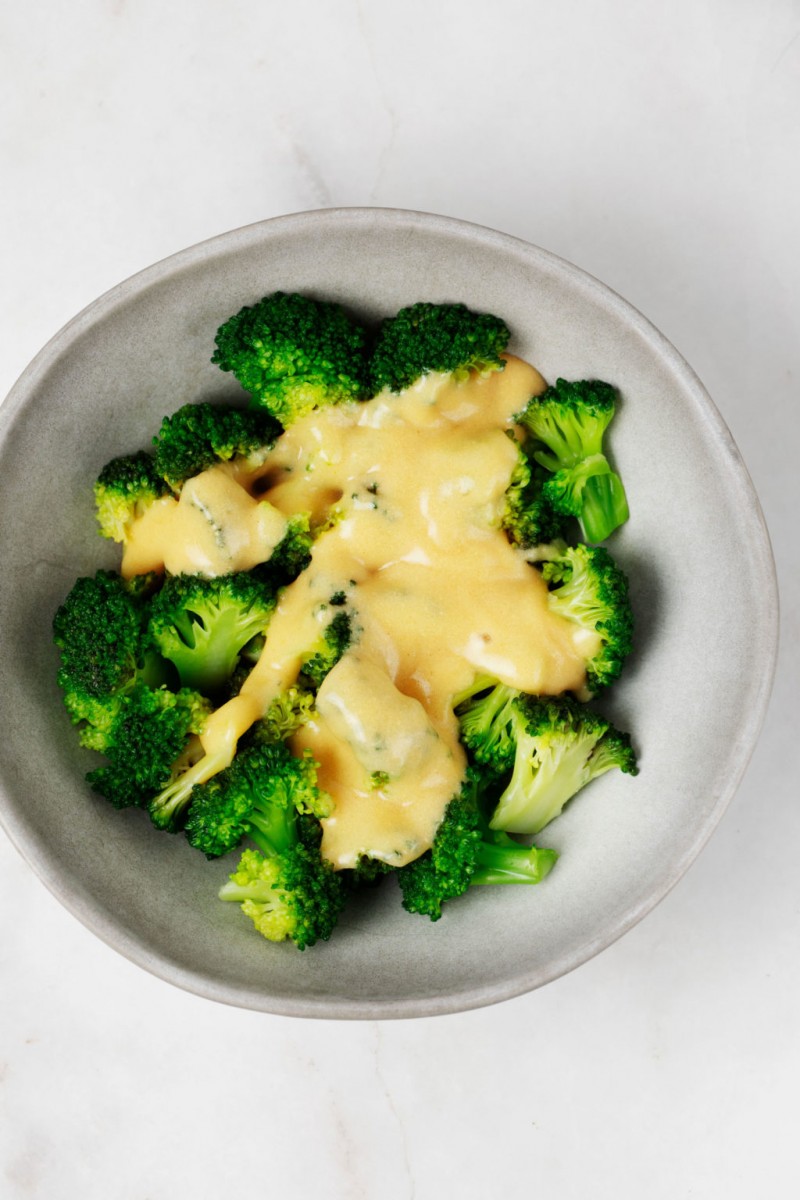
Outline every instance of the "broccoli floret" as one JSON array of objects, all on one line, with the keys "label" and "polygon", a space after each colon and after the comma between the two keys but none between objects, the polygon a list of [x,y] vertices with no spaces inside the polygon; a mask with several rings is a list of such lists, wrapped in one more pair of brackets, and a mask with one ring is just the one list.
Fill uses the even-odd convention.
[{"label": "broccoli floret", "polygon": [[221,900],[239,903],[244,914],[251,919],[257,931],[270,942],[281,942],[290,938],[300,951],[320,940],[329,940],[344,905],[346,894],[342,879],[321,856],[318,849],[299,843],[277,856],[266,856],[252,849],[243,852],[236,870],[218,893]]},{"label": "broccoli floret", "polygon": [[154,689],[140,684],[123,697],[109,730],[103,751],[109,763],[88,773],[87,780],[96,791],[103,795],[116,807],[145,806],[157,792],[164,788],[185,765],[184,757],[194,744],[193,735],[200,734],[210,711],[209,703],[196,692],[184,688],[175,694],[165,688]]},{"label": "broccoli floret", "polygon": [[458,379],[466,378],[471,370],[485,375],[504,366],[501,356],[511,335],[503,320],[490,314],[472,312],[463,304],[443,304],[419,302],[401,310],[394,317],[383,320],[369,364],[371,391],[376,394],[384,389],[399,393],[426,374],[433,372],[451,373]]},{"label": "broccoli floret", "polygon": [[271,702],[264,716],[252,727],[250,734],[255,742],[268,743],[285,740],[310,719],[314,711],[314,695],[297,686],[292,685],[283,690]]},{"label": "broccoli floret", "polygon": [[319,301],[300,295],[277,292],[263,298],[253,306],[243,308],[220,327],[216,336],[216,349],[211,360],[223,370],[231,372],[252,397],[252,404],[267,409],[285,428],[314,408],[365,398],[366,333],[338,304]]},{"label": "broccoli floret", "polygon": [[502,526],[513,543],[525,549],[562,538],[565,532],[566,517],[551,504],[544,490],[547,472],[533,460],[529,458],[523,447],[518,444],[518,457],[505,498],[505,507],[502,518]]},{"label": "broccoli floret", "polygon": [[169,488],[157,470],[153,457],[144,450],[134,454],[115,458],[104,467],[94,486],[96,513],[101,535],[122,544],[126,541],[132,521],[141,516],[153,502],[168,492]]},{"label": "broccoli floret", "polygon": [[599,648],[586,663],[588,689],[593,693],[610,684],[620,675],[624,662],[632,647],[633,619],[626,576],[604,547],[592,547],[581,544],[571,547],[560,543],[542,549],[541,573],[550,588],[548,602],[552,611],[576,623],[588,632],[595,632],[600,640]]},{"label": "broccoli floret", "polygon": [[242,651],[249,641],[266,629],[275,607],[275,596],[252,573],[243,571],[208,579],[193,575],[170,576],[150,605],[149,636],[162,655],[174,664],[183,686],[214,696],[233,674]]},{"label": "broccoli floret", "polygon": [[490,822],[491,829],[516,834],[536,834],[560,813],[567,802],[590,781],[615,767],[628,774],[636,775],[638,770],[628,734],[619,731],[607,720],[570,697],[547,699],[521,695],[515,703],[517,718],[515,724],[516,754],[511,778],[498,800]]},{"label": "broccoli floret", "polygon": [[629,511],[625,491],[619,475],[613,471],[603,451],[603,437],[616,409],[616,390],[602,381],[566,381],[558,378],[555,385],[531,399],[517,420],[533,437],[537,443],[532,452],[536,461],[553,474],[543,484],[543,495],[557,512],[579,518],[585,539],[594,543],[601,542],[628,519]]},{"label": "broccoli floret", "polygon": [[228,405],[220,406],[203,402],[185,405],[163,420],[160,430],[154,441],[154,463],[157,471],[175,491],[179,490],[183,483],[218,462],[227,461],[235,457],[244,457],[271,446],[281,431],[280,425],[265,410],[243,409]]},{"label": "broccoli floret", "polygon": [[119,688],[136,672],[141,648],[142,620],[141,610],[120,576],[110,571],[98,571],[94,577],[78,578],[53,620],[54,639],[61,652],[60,681],[78,686],[90,696],[102,697]]},{"label": "broccoli floret", "polygon": [[473,761],[496,776],[501,776],[512,769],[515,757],[517,716],[515,703],[519,695],[518,691],[504,684],[478,680],[474,694],[467,698],[460,697],[455,710],[460,722],[460,736]]},{"label": "broccoli floret", "polygon": [[240,750],[229,767],[193,790],[186,827],[187,840],[211,859],[227,853],[248,836],[259,850],[245,850],[236,871],[220,892],[220,899],[239,902],[262,935],[275,942],[290,938],[300,949],[329,937],[344,903],[344,881],[321,856],[319,817],[331,814],[332,800],[317,786],[317,766],[309,754],[295,757],[282,741],[270,744],[254,742]]},{"label": "broccoli floret", "polygon": [[326,627],[317,645],[311,649],[303,661],[300,674],[303,681],[316,692],[325,677],[336,664],[353,641],[353,628],[350,614],[345,610],[339,610]]},{"label": "broccoli floret", "polygon": [[92,577],[79,577],[55,615],[53,622],[54,641],[60,651],[58,682],[63,692],[65,705],[74,723],[81,724],[81,744],[93,749],[103,750],[123,695],[139,682],[155,687],[166,681],[166,665],[150,644],[145,634],[146,600],[152,586],[152,577],[148,576],[128,583],[113,571],[99,571]]},{"label": "broccoli floret", "polygon": [[539,883],[551,870],[558,856],[554,850],[522,845],[503,833],[498,833],[488,828],[480,804],[480,775],[469,769],[460,794],[449,803],[430,850],[396,872],[403,899],[403,907],[410,912],[428,916],[434,922],[441,917],[443,904],[467,891],[473,885],[524,883]]},{"label": "broccoli floret", "polygon": [[329,815],[332,809],[332,799],[317,785],[317,765],[309,754],[300,757],[293,754],[283,742],[263,743],[256,742],[239,750],[229,767],[193,789],[186,826],[186,834],[190,844],[210,858],[218,857],[232,849],[246,836],[250,837],[264,854],[281,854],[297,840],[297,813],[313,814],[317,818]]}]

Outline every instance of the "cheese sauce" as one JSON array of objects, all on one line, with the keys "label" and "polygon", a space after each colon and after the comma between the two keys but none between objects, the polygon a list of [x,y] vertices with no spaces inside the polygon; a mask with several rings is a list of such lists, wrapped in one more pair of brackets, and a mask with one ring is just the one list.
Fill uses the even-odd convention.
[{"label": "cheese sauce", "polygon": [[236,464],[220,463],[186,481],[178,498],[166,495],[155,502],[133,523],[123,551],[121,574],[126,578],[150,571],[162,571],[213,576],[249,569],[268,559],[286,531],[287,519],[266,501],[254,499],[237,475]]},{"label": "cheese sauce", "polygon": [[[354,867],[362,853],[399,867],[430,847],[448,801],[458,792],[466,766],[453,707],[456,696],[486,674],[522,691],[549,694],[581,689],[596,640],[548,609],[546,585],[500,529],[505,495],[517,458],[513,419],[531,396],[544,390],[545,382],[532,366],[508,356],[504,370],[456,383],[450,376],[431,374],[400,395],[381,393],[369,402],[318,409],[283,433],[249,484],[283,521],[295,512],[309,512],[316,523],[329,522],[313,544],[311,564],[284,592],[271,621],[262,654],[237,698],[211,716],[201,740],[208,756],[231,746],[298,674],[302,660],[337,611],[330,598],[344,599],[354,625],[355,640],[320,686],[314,718],[293,736],[293,750],[310,750],[319,765],[319,783],[335,800],[333,815],[323,821],[323,852],[336,868]],[[155,557],[168,557],[155,514]],[[240,501],[250,523],[247,546],[257,541],[252,510]],[[144,517],[140,541],[150,543]],[[207,537],[202,554],[212,559]]]}]

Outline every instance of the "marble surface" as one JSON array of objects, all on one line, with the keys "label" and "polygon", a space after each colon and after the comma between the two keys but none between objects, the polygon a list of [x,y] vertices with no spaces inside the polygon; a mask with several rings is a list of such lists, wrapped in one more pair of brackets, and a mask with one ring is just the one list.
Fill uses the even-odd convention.
[{"label": "marble surface", "polygon": [[[521,1198],[533,1191],[574,1200],[596,1192],[628,1198],[789,1196],[800,1165],[795,1129],[800,1058],[800,904],[796,748],[800,573],[794,505],[798,455],[796,396],[800,357],[800,10],[795,0],[683,0],[658,8],[615,0],[461,2],[312,2],[93,0],[69,8],[46,0],[0,12],[2,314],[1,396],[52,332],[101,291],[162,256],[223,230],[284,212],[351,203],[418,208],[478,221],[546,247],[598,275],[645,312],[693,364],[718,404],[750,468],[771,530],[782,588],[783,644],[771,709],[747,775],[718,831],[684,880],[644,922],[594,961],[540,991],[494,1008],[411,1022],[337,1023],[292,1020],[219,1007],[153,979],[101,944],[56,903],[0,835],[0,1195],[9,1200],[161,1200],[186,1193],[202,1200],[245,1188],[252,1194],[394,1200]],[[46,471],[36,470],[31,485],[48,499]]]}]

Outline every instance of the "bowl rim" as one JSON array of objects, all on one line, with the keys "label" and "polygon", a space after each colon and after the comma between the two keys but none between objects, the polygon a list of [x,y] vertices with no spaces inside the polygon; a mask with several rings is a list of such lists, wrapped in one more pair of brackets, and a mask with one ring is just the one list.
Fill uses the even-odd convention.
[{"label": "bowl rim", "polygon": [[351,206],[310,209],[263,219],[212,236],[169,255],[123,279],[85,306],[49,339],[19,376],[0,408],[0,446],[4,443],[31,394],[60,356],[74,341],[132,298],[168,278],[237,248],[328,223],[355,228],[383,223],[393,228],[424,229],[514,253],[561,277],[630,326],[679,381],[716,444],[725,451],[729,476],[753,527],[752,553],[764,583],[754,634],[762,647],[762,671],[750,687],[750,707],[740,740],[727,758],[725,772],[718,780],[717,797],[689,847],[654,884],[646,898],[584,944],[514,978],[442,995],[434,993],[393,1000],[271,997],[257,989],[228,984],[184,968],[150,948],[116,924],[71,877],[62,878],[55,855],[47,851],[9,802],[12,788],[0,755],[0,824],[25,861],[53,895],[76,918],[107,945],[152,974],[191,993],[228,1005],[285,1016],[342,1019],[394,1019],[448,1014],[475,1009],[521,996],[574,970],[625,935],[667,896],[704,848],[736,792],[757,743],[765,717],[775,674],[778,650],[779,599],[776,568],[767,525],[750,475],[731,433],[699,377],[675,347],[635,306],[593,275],[556,254],[524,239],[466,220],[423,211],[389,207]]}]

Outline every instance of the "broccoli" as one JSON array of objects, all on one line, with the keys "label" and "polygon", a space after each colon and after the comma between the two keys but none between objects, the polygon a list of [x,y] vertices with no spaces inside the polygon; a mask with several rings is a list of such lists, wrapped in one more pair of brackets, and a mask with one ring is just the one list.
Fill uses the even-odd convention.
[{"label": "broccoli", "polygon": [[159,474],[152,456],[143,450],[134,454],[117,457],[106,464],[94,485],[94,493],[97,519],[101,534],[105,537],[120,543],[126,542],[132,521],[143,514],[151,504],[169,491],[167,484]]},{"label": "broccoli", "polygon": [[338,920],[346,899],[344,884],[339,876],[321,856],[318,849],[300,842],[278,855],[265,855],[248,848],[242,854],[237,867],[219,892],[220,900],[239,903],[244,914],[251,919],[258,932],[269,941],[278,942],[290,939],[301,951],[320,940],[328,940]]},{"label": "broccoli", "polygon": [[476,683],[472,694],[459,696],[455,709],[460,725],[460,736],[472,759],[486,772],[498,777],[512,770],[516,748],[516,738],[515,733],[517,724],[516,701],[520,693],[511,687],[492,680],[479,679]]},{"label": "broccoli", "polygon": [[441,917],[443,904],[467,891],[473,885],[538,883],[550,872],[558,856],[554,850],[522,845],[503,833],[498,833],[487,827],[480,804],[481,776],[473,769],[468,769],[461,793],[449,803],[430,850],[396,872],[403,899],[402,904],[407,911],[429,916],[434,922]]},{"label": "broccoli", "polygon": [[296,841],[297,813],[311,814],[317,818],[329,815],[332,809],[332,800],[317,785],[317,765],[309,754],[300,757],[293,754],[283,742],[270,743],[255,741],[239,750],[229,767],[193,789],[186,825],[186,835],[191,845],[211,858],[217,857],[234,848],[247,835],[266,854],[281,853]]},{"label": "broccoli", "polygon": [[577,624],[588,632],[595,632],[601,641],[599,647],[586,664],[587,686],[593,694],[618,679],[626,657],[632,649],[633,619],[626,576],[605,548],[580,544],[570,547],[561,542],[540,549],[542,557],[541,573],[550,588],[548,601],[552,610]]},{"label": "broccoli", "polygon": [[251,395],[251,405],[265,408],[286,428],[315,408],[365,398],[366,350],[366,331],[350,319],[341,306],[299,295],[277,292],[263,298],[251,307],[244,307],[221,326],[216,335],[216,349],[211,360],[223,370],[231,372]]},{"label": "broccoli", "polygon": [[504,367],[501,357],[510,337],[508,328],[502,320],[490,314],[476,314],[462,304],[442,304],[419,302],[401,310],[393,317],[382,322],[369,364],[371,391],[375,394],[383,390],[399,392],[409,387],[421,377],[430,372],[451,373],[459,379],[466,378],[470,371],[486,374]]},{"label": "broccoli", "polygon": [[334,667],[353,640],[353,629],[351,617],[347,611],[343,609],[338,611],[326,628],[318,642],[308,653],[303,661],[300,672],[301,680],[316,691],[329,671]]},{"label": "broccoli", "polygon": [[284,689],[271,702],[265,714],[252,728],[250,732],[255,741],[264,743],[281,741],[286,739],[309,720],[313,713],[314,695],[297,686],[292,685]]},{"label": "broccoli", "polygon": [[138,683],[131,691],[125,694],[111,723],[103,751],[109,763],[88,773],[86,778],[94,790],[105,796],[115,807],[146,806],[155,794],[168,784],[184,766],[184,756],[193,748],[210,712],[209,702],[197,693],[186,688],[174,693],[165,688],[153,689]]},{"label": "broccoli", "polygon": [[619,731],[607,720],[570,697],[546,699],[522,695],[515,702],[514,734],[516,741],[516,752],[511,778],[498,800],[490,821],[490,829],[517,834],[536,834],[560,813],[567,802],[590,781],[615,767],[632,776],[639,772],[628,734]]},{"label": "broccoli", "polygon": [[536,440],[532,457],[552,474],[543,485],[543,495],[557,512],[579,518],[585,539],[594,543],[602,542],[620,525],[628,519],[629,513],[626,495],[621,479],[608,463],[602,448],[604,434],[615,412],[616,392],[612,386],[601,381],[584,381],[570,382],[558,378],[556,384],[530,400],[516,419]]},{"label": "broccoli", "polygon": [[529,458],[524,448],[518,444],[518,457],[505,498],[505,507],[502,518],[502,526],[511,542],[525,549],[563,538],[566,521],[564,515],[555,508],[545,493],[544,488],[547,472],[533,460]]},{"label": "broccoli", "polygon": [[80,742],[91,749],[103,750],[123,696],[139,682],[155,688],[166,681],[166,665],[146,638],[146,602],[153,584],[153,576],[143,576],[129,583],[114,572],[100,570],[92,577],[79,577],[55,614],[53,621],[54,641],[60,651],[58,682],[63,691],[64,703],[74,723],[81,725]]},{"label": "broccoli", "polygon": [[290,938],[301,950],[320,939],[327,940],[339,916],[345,897],[343,881],[321,855],[319,817],[331,814],[331,799],[317,787],[317,767],[310,755],[294,756],[282,741],[270,744],[253,741],[239,751],[229,767],[193,790],[185,832],[190,844],[213,859],[233,849],[247,836],[259,848],[244,850],[237,869],[220,892],[220,899],[239,902],[264,937],[275,942]]},{"label": "broccoli", "polygon": [[242,571],[209,579],[193,575],[178,575],[169,577],[151,603],[148,631],[150,638],[161,654],[176,667],[182,686],[198,690],[209,695],[217,693],[232,675],[246,644],[266,629],[275,607],[275,596],[250,572]]},{"label": "broccoli", "polygon": [[257,451],[271,447],[282,429],[264,409],[244,409],[229,405],[219,406],[206,402],[185,405],[163,420],[160,430],[154,440],[154,464],[158,474],[177,492],[186,480],[199,474],[216,463],[250,455]]}]

